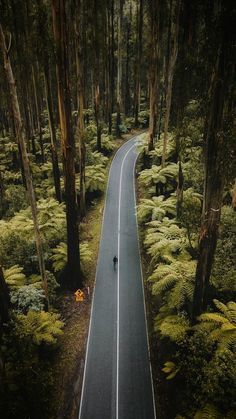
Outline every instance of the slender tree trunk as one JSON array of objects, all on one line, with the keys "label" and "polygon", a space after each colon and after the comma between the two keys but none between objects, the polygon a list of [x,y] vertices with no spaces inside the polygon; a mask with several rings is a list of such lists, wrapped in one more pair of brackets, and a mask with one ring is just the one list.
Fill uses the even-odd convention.
[{"label": "slender tree trunk", "polygon": [[53,113],[53,108],[51,90],[51,86],[49,72],[48,63],[45,63],[44,68],[44,77],[45,89],[47,108],[49,124],[50,135],[51,147],[52,165],[53,169],[53,174],[55,190],[56,199],[61,203],[61,194],[60,177],[60,173],[58,161],[57,147],[56,144],[57,143],[55,125]]},{"label": "slender tree trunk", "polygon": [[85,173],[85,166],[86,148],[85,144],[84,123],[84,117],[83,113],[84,109],[84,95],[83,84],[84,74],[83,51],[83,31],[84,27],[83,20],[83,0],[77,0],[77,21],[75,21],[75,30],[77,38],[76,46],[77,54],[76,58],[77,68],[77,92],[78,110],[77,133],[77,137],[79,144],[79,158],[80,180],[80,198],[79,202],[80,210],[80,217],[83,218],[86,213],[86,202]]},{"label": "slender tree trunk", "polygon": [[134,100],[134,111],[135,125],[137,128],[139,124],[138,117],[140,105],[140,91],[141,93],[140,80],[141,63],[142,53],[142,43],[143,21],[143,0],[138,0],[137,21],[137,64],[135,67],[135,79]]},{"label": "slender tree trunk", "polygon": [[206,118],[207,128],[205,131],[205,141],[206,145],[205,160],[205,164],[206,168],[205,173],[204,210],[200,232],[199,245],[199,254],[196,272],[194,293],[193,300],[193,321],[206,308],[208,301],[208,289],[217,241],[218,231],[220,220],[223,193],[225,180],[224,175],[224,170],[225,163],[224,159],[227,137],[223,134],[226,130],[224,123],[228,118],[228,103],[232,99],[233,91],[232,87],[234,82],[232,68],[235,68],[235,53],[234,49],[235,39],[233,39],[234,22],[230,13],[233,2],[228,1],[227,3],[222,2],[220,22],[220,37],[219,46],[216,63],[213,72],[209,94],[209,110]]},{"label": "slender tree trunk", "polygon": [[165,165],[166,157],[166,153],[168,138],[168,131],[170,114],[172,95],[172,86],[174,74],[175,66],[177,58],[178,50],[178,45],[179,23],[179,16],[180,10],[181,0],[174,0],[175,2],[173,9],[173,18],[171,23],[170,36],[170,43],[169,56],[167,62],[167,75],[166,98],[166,110],[164,122],[164,136],[162,158],[162,167],[166,166]]},{"label": "slender tree trunk", "polygon": [[116,130],[117,138],[121,136],[120,126],[122,121],[121,121],[122,99],[122,32],[123,10],[123,0],[119,0],[119,4],[118,25],[118,44],[117,61],[118,59],[117,68],[117,113],[116,126]]},{"label": "slender tree trunk", "polygon": [[57,70],[57,85],[58,93],[59,113],[61,132],[61,139],[64,173],[66,205],[67,233],[67,266],[65,272],[66,284],[67,288],[73,290],[81,286],[82,282],[80,264],[79,239],[78,213],[75,182],[75,146],[73,130],[71,118],[71,100],[69,82],[68,60],[67,37],[67,23],[65,7],[65,2],[62,0],[52,0],[53,29],[56,48],[57,62],[56,66]]},{"label": "slender tree trunk", "polygon": [[37,217],[37,208],[31,173],[30,168],[28,156],[25,143],[23,128],[16,88],[15,80],[13,74],[8,50],[6,46],[5,38],[1,23],[0,23],[0,42],[3,55],[4,67],[6,74],[7,81],[8,81],[11,99],[14,118],[14,122],[16,133],[17,139],[20,146],[25,176],[28,195],[31,208],[32,215],[34,227],[34,231],[37,251],[38,257],[39,267],[46,298],[48,304],[48,293],[47,280],[44,261],[42,243],[39,228]]},{"label": "slender tree trunk", "polygon": [[41,152],[41,162],[44,163],[45,161],[44,148],[43,139],[41,122],[40,111],[38,96],[37,91],[38,91],[37,86],[35,74],[35,70],[33,64],[32,66],[32,73],[33,85],[34,97],[36,114],[37,128],[38,133],[39,137],[39,141]]}]

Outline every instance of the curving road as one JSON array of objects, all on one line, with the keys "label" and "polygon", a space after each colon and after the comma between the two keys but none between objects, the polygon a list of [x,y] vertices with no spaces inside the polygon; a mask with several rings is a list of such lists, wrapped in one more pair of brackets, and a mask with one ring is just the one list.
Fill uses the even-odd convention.
[{"label": "curving road", "polygon": [[[149,359],[145,310],[137,228],[137,222],[135,212],[136,198],[135,200],[134,171],[137,157],[136,144],[138,137],[134,137],[123,145],[117,152],[114,158],[110,169],[104,214],[97,268],[95,290],[93,300],[86,356],[79,415],[79,419],[155,419],[155,412],[152,381]],[[114,255],[118,255],[118,265],[114,271],[112,259]]]}]

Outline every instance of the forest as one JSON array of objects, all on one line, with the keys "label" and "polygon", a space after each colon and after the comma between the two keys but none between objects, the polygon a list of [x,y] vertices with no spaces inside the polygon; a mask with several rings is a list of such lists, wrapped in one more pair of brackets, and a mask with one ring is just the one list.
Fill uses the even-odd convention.
[{"label": "forest", "polygon": [[[136,167],[135,186],[137,197],[137,213],[156,413],[157,419],[234,419],[236,415],[236,171],[236,24],[236,3],[232,0],[0,0],[0,419],[73,419],[78,417],[85,355],[107,183],[110,165],[119,147],[132,137],[137,136],[139,156]],[[82,302],[76,301],[74,292],[82,289]]]}]

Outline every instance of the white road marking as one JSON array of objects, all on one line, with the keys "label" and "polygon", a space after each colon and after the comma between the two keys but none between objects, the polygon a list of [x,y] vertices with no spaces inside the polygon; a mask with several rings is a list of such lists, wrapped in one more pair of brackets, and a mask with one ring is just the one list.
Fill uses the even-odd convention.
[{"label": "white road marking", "polygon": [[[82,386],[80,403],[78,419],[81,419],[83,400],[84,395],[85,379],[87,370],[88,354],[91,332],[92,319],[93,315],[94,303],[95,290],[97,279],[98,261],[97,263],[96,272],[93,293],[91,309],[90,316],[89,329],[88,333],[86,349],[85,364],[84,369]],[[113,163],[116,158],[119,154],[119,152],[122,148],[124,146],[136,138],[136,136],[134,136],[120,147],[117,151],[112,161],[111,165],[109,169],[109,174],[107,184],[105,200],[104,209],[103,214],[101,231],[100,240],[99,246],[98,257],[100,257],[100,250],[103,234],[104,222],[106,209],[107,193],[109,185],[112,166]],[[119,259],[118,261],[118,267],[119,265]]]},{"label": "white road marking", "polygon": [[142,287],[143,294],[144,308],[145,319],[146,329],[146,336],[148,349],[149,357],[149,365],[151,381],[152,391],[153,407],[154,415],[154,419],[156,419],[156,414],[155,397],[154,392],[153,379],[152,368],[150,360],[150,348],[148,334],[147,320],[146,309],[146,305],[144,289],[144,283],[142,265],[141,260],[141,256],[139,238],[138,228],[137,215],[136,209],[137,207],[136,190],[135,185],[135,171],[136,163],[139,154],[137,154],[135,161],[134,159],[133,172],[133,191],[134,195],[135,213],[136,224],[139,255],[140,269],[141,273]]},{"label": "white road marking", "polygon": [[124,164],[126,158],[130,152],[136,145],[136,143],[134,143],[129,149],[126,153],[123,159],[121,166],[120,174],[119,191],[118,217],[118,261],[117,282],[117,369],[116,374],[117,372],[116,389],[116,419],[120,418],[119,417],[119,326],[120,328],[119,322],[120,318],[119,311],[119,307],[120,303],[119,300],[120,294],[119,290],[120,280],[120,268],[119,270],[120,262],[120,224],[121,216],[120,218],[121,212],[121,200],[122,180],[122,176]]}]

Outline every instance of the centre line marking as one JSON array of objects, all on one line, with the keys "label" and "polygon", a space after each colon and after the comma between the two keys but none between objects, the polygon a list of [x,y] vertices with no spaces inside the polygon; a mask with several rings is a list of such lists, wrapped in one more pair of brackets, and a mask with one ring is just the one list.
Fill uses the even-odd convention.
[{"label": "centre line marking", "polygon": [[126,153],[123,159],[121,166],[120,177],[119,188],[118,221],[118,260],[117,281],[117,364],[116,397],[116,419],[118,419],[119,415],[119,340],[120,332],[119,327],[120,327],[119,323],[120,317],[119,312],[120,294],[119,296],[120,274],[120,235],[121,213],[121,201],[122,179],[122,175],[123,171],[124,163],[128,155],[132,149],[136,146],[136,141],[129,149]]}]

